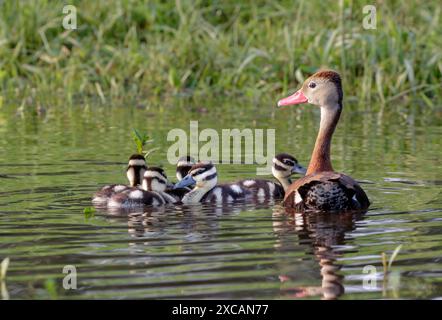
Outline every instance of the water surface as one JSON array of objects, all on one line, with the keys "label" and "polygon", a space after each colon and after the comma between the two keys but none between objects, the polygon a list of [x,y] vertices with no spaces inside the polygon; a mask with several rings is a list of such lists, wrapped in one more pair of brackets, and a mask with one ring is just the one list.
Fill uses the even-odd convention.
[{"label": "water surface", "polygon": [[[359,216],[289,215],[278,203],[246,204],[219,207],[207,206],[175,206],[118,216],[99,212],[85,216],[83,209],[90,206],[91,194],[105,183],[125,183],[125,162],[134,149],[130,134],[132,127],[148,131],[155,140],[153,147],[160,147],[150,158],[150,164],[164,165],[169,177],[174,177],[174,167],[166,161],[167,148],[172,144],[166,141],[167,132],[174,127],[189,130],[189,120],[199,120],[199,128],[276,128],[276,151],[291,153],[307,166],[319,121],[317,109],[307,106],[276,111],[270,106],[258,105],[256,109],[227,107],[227,102],[209,112],[205,108],[172,106],[158,110],[138,108],[92,106],[79,104],[75,107],[48,108],[43,112],[15,112],[13,107],[0,111],[0,260],[8,256],[11,261],[3,291],[11,299],[160,298],[240,298],[299,299],[338,298],[342,299],[389,298],[442,298],[442,213],[441,114],[422,115],[415,111],[403,115],[345,110],[333,141],[332,158],[335,169],[348,174],[360,181],[372,203],[369,212]],[[217,166],[222,182],[255,176],[255,165],[222,164]],[[62,289],[63,269],[67,265],[75,265],[78,273],[78,290]],[[395,260],[389,277],[383,277],[381,254],[385,252],[389,256],[399,244],[403,247]],[[364,267],[370,265],[376,267],[376,283],[364,288]]]}]

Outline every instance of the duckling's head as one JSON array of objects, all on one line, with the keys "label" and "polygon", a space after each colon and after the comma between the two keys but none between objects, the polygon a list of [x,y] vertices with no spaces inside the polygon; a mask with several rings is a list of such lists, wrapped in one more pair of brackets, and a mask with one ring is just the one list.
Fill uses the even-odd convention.
[{"label": "duckling's head", "polygon": [[305,176],[306,170],[304,167],[299,164],[296,158],[288,154],[284,153],[280,153],[273,158],[272,172],[273,176],[279,180],[282,179],[286,179],[290,177],[294,173],[298,173]]},{"label": "duckling's head", "polygon": [[168,179],[163,169],[158,167],[150,167],[145,171],[143,180],[142,187],[145,191],[150,191],[163,192],[166,190],[168,183]]},{"label": "duckling's head", "polygon": [[138,185],[141,184],[145,171],[147,168],[146,161],[143,155],[137,154],[133,154],[129,159],[129,161],[126,173],[131,187],[133,187]]},{"label": "duckling's head", "polygon": [[188,155],[179,158],[177,163],[176,170],[176,176],[178,180],[179,181],[180,181],[186,176],[193,165],[195,165],[195,161],[193,157],[192,157]]},{"label": "duckling's head", "polygon": [[199,162],[191,167],[188,174],[179,182],[175,184],[174,189],[183,188],[195,184],[196,187],[205,189],[209,190],[216,186],[217,182],[217,172],[215,166],[210,162]]},{"label": "duckling's head", "polygon": [[305,102],[327,108],[331,108],[342,107],[342,103],[343,95],[341,79],[340,75],[336,72],[331,70],[322,70],[317,72],[307,79],[299,90],[292,95],[279,101],[278,102],[278,107],[306,103]]}]

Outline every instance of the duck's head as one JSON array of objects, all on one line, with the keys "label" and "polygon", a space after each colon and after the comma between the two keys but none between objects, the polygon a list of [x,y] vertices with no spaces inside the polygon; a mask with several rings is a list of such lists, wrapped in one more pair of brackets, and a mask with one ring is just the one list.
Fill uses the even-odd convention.
[{"label": "duck's head", "polygon": [[168,183],[168,179],[166,174],[162,168],[156,167],[150,167],[145,171],[143,180],[142,187],[145,191],[150,191],[163,192],[166,190]]},{"label": "duck's head", "polygon": [[306,103],[306,102],[323,107],[332,108],[337,106],[341,107],[343,95],[341,80],[340,76],[337,72],[330,70],[323,70],[317,72],[307,79],[299,90],[292,95],[288,97],[278,101],[278,107]]},{"label": "duck's head", "polygon": [[129,159],[128,165],[126,173],[131,187],[133,187],[138,185],[141,184],[145,171],[147,168],[146,161],[143,155],[137,154],[133,154]]},{"label": "duck's head", "polygon": [[188,155],[179,158],[176,167],[176,176],[179,182],[180,181],[189,173],[189,171],[194,164],[195,166],[195,161],[193,157],[192,157]]},{"label": "duck's head", "polygon": [[174,186],[175,189],[179,188],[183,188],[195,184],[197,188],[211,189],[216,186],[217,182],[217,172],[215,166],[210,162],[199,162],[191,167],[188,174],[180,181]]},{"label": "duck's head", "polygon": [[272,173],[275,178],[280,179],[286,179],[290,177],[293,173],[297,173],[305,176],[306,170],[304,167],[299,164],[296,158],[288,154],[284,153],[280,153],[273,158]]}]

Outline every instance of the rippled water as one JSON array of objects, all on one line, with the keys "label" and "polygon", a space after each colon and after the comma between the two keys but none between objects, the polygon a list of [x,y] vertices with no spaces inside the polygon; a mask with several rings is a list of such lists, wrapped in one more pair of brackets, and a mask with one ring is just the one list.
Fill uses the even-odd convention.
[{"label": "rippled water", "polygon": [[[333,141],[332,156],[335,169],[351,175],[361,183],[373,204],[365,215],[296,215],[288,213],[277,203],[247,204],[220,207],[206,206],[176,206],[125,215],[110,215],[105,212],[84,215],[83,209],[90,206],[91,193],[106,183],[125,182],[124,169],[127,158],[134,150],[130,135],[131,128],[145,129],[152,135],[159,150],[153,154],[150,163],[164,165],[170,177],[174,177],[174,167],[166,162],[167,132],[176,127],[188,131],[189,120],[199,120],[199,128],[276,128],[277,151],[293,153],[301,163],[307,164],[314,141],[318,123],[317,109],[307,107],[287,109],[276,112],[268,106],[261,106],[255,110],[219,107],[212,112],[192,111],[177,106],[158,111],[117,107],[92,107],[80,105],[76,108],[54,108],[42,113],[28,112],[17,114],[11,109],[0,111],[0,259],[10,257],[10,264],[6,280],[2,285],[2,295],[11,299],[38,298],[82,299],[87,298],[268,298],[272,299],[329,298],[351,299],[372,298],[442,298],[442,172],[441,155],[442,117],[440,113],[419,116],[345,111]],[[220,179],[226,181],[255,176],[255,165],[218,164]],[[68,264],[77,268],[77,290],[63,290],[63,268]],[[389,276],[384,277],[381,254],[385,252],[389,258],[400,244],[402,248],[393,263]],[[370,264],[377,273],[364,285],[364,268]]]}]

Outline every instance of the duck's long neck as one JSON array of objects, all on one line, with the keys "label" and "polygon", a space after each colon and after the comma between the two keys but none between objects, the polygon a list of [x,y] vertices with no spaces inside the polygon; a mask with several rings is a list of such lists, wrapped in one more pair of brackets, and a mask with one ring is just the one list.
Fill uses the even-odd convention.
[{"label": "duck's long neck", "polygon": [[321,106],[321,119],[320,126],[315,145],[312,155],[310,163],[308,167],[306,175],[319,172],[328,171],[333,171],[330,155],[331,139],[341,114],[342,107],[341,104],[338,104],[334,106]]}]

